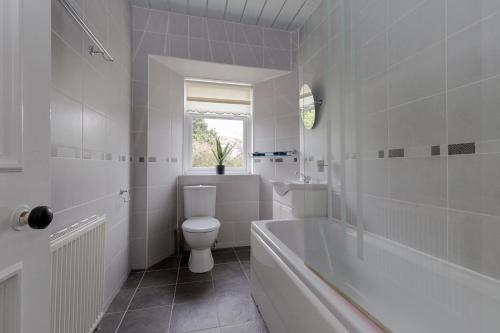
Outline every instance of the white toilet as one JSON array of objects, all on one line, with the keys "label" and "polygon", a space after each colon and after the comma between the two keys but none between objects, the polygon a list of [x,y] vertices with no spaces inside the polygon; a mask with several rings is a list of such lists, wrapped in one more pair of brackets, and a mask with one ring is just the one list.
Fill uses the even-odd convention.
[{"label": "white toilet", "polygon": [[197,185],[199,186],[184,186],[184,214],[186,219],[182,225],[183,234],[185,240],[190,247],[191,251],[189,262],[189,270],[195,273],[202,273],[210,271],[214,265],[211,248],[216,240],[220,226],[220,222],[214,218],[216,206],[216,186]]}]

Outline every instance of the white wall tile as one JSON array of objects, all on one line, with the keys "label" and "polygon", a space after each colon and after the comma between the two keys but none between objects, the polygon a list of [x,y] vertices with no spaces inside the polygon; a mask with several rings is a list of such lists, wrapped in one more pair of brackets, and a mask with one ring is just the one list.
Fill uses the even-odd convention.
[{"label": "white wall tile", "polygon": [[445,88],[445,43],[441,42],[418,53],[389,69],[388,78],[388,102],[391,107],[433,95],[442,92]]},{"label": "white wall tile", "polygon": [[475,141],[480,140],[494,140],[500,138],[500,114],[498,111],[498,105],[500,105],[500,96],[497,91],[500,91],[500,79],[496,78],[491,79],[448,92],[448,139],[450,143],[458,143]]},{"label": "white wall tile", "polygon": [[82,59],[76,51],[72,49],[61,39],[52,32],[52,84],[54,88],[79,101],[82,99],[82,89],[83,67],[83,63]]},{"label": "white wall tile", "polygon": [[446,205],[447,198],[446,195],[446,160],[443,158],[392,158],[389,162],[390,178],[389,182],[390,186],[390,194],[392,198],[396,199],[442,207]]},{"label": "white wall tile", "polygon": [[[130,268],[129,259],[129,207],[118,195],[119,189],[128,189],[130,185],[130,168],[127,162],[118,162],[117,154],[129,155],[130,110],[131,36],[130,8],[128,4],[121,1],[112,2],[96,0],[77,1],[84,11],[85,19],[117,60],[113,63],[104,62],[101,57],[91,57],[87,51],[89,40],[68,14],[57,1],[52,2],[52,26],[53,30],[52,53],[52,96],[51,100],[52,142],[58,145],[97,150],[89,154],[76,154],[72,159],[55,157],[51,159],[52,206],[56,217],[51,230],[55,231],[79,220],[94,215],[106,215],[107,219],[106,223],[108,235],[112,233],[114,237],[106,237],[105,301],[109,302],[128,274]],[[112,160],[103,160],[104,153],[112,153]]]},{"label": "white wall tile", "polygon": [[168,18],[169,19],[168,24],[168,29],[167,33],[173,35],[188,36],[188,17],[184,15],[180,14],[173,13],[169,13]]},{"label": "white wall tile", "polygon": [[460,155],[450,156],[448,162],[448,178],[449,206],[456,209],[500,216],[500,200],[498,196],[498,189],[500,185],[500,170],[498,166],[500,162],[500,156],[497,154],[487,154],[485,155]]},{"label": "white wall tile", "polygon": [[423,3],[409,14],[398,21],[389,29],[388,36],[388,64],[392,65],[436,42],[444,38],[445,32],[445,0],[435,0],[433,1],[427,1]]},{"label": "white wall tile", "polygon": [[454,33],[478,21],[495,12],[500,11],[500,2],[493,0],[457,0],[447,3],[447,9],[448,17],[447,21],[448,29],[448,34]]},{"label": "white wall tile", "polygon": [[500,47],[497,41],[500,35],[500,13],[488,18],[450,37],[448,41],[448,87],[453,88],[477,81],[500,74]]},{"label": "white wall tile", "polygon": [[449,241],[449,256],[451,261],[480,273],[487,275],[496,279],[500,279],[500,265],[497,258],[500,254],[500,245],[498,241],[500,234],[500,220],[496,217],[465,212],[449,210],[449,228],[450,232]]},{"label": "white wall tile", "polygon": [[[429,145],[438,145],[446,143],[446,96],[442,94],[415,102],[396,108],[388,110],[389,147],[407,147]],[[384,147],[382,144],[377,147],[380,148]]]},{"label": "white wall tile", "polygon": [[51,143],[80,148],[82,147],[82,104],[72,99],[65,96],[57,91],[53,91],[51,99]]}]

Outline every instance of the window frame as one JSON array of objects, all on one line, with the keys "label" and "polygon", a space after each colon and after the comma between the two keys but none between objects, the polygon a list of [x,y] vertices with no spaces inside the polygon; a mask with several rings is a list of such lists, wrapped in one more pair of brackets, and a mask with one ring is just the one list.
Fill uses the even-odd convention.
[{"label": "window frame", "polygon": [[184,141],[184,174],[197,174],[210,175],[215,174],[215,166],[211,167],[192,167],[192,124],[194,118],[212,119],[216,119],[239,120],[243,121],[243,167],[239,168],[230,167],[226,167],[225,172],[227,174],[251,174],[251,165],[249,155],[251,148],[252,136],[251,138],[252,120],[252,112],[247,116],[241,116],[221,114],[220,115],[212,114],[193,114],[189,113],[184,110],[184,134],[185,132]]}]

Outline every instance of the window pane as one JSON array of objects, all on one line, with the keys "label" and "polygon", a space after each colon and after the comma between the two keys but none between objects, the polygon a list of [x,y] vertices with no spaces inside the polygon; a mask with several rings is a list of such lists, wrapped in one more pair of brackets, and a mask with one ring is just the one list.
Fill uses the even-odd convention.
[{"label": "window pane", "polygon": [[215,167],[216,162],[211,149],[215,146],[215,137],[219,135],[223,148],[228,144],[233,147],[225,163],[226,168],[244,168],[244,144],[243,140],[244,134],[244,120],[223,119],[213,118],[194,117],[192,125],[192,167]]}]

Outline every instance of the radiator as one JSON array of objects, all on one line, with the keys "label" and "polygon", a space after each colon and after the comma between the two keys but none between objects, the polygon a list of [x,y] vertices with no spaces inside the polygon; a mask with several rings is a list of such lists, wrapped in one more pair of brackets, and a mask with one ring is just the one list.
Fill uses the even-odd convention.
[{"label": "radiator", "polygon": [[105,217],[99,217],[95,216],[72,225],[51,235],[51,313],[51,333],[92,333],[103,315],[104,259]]}]

